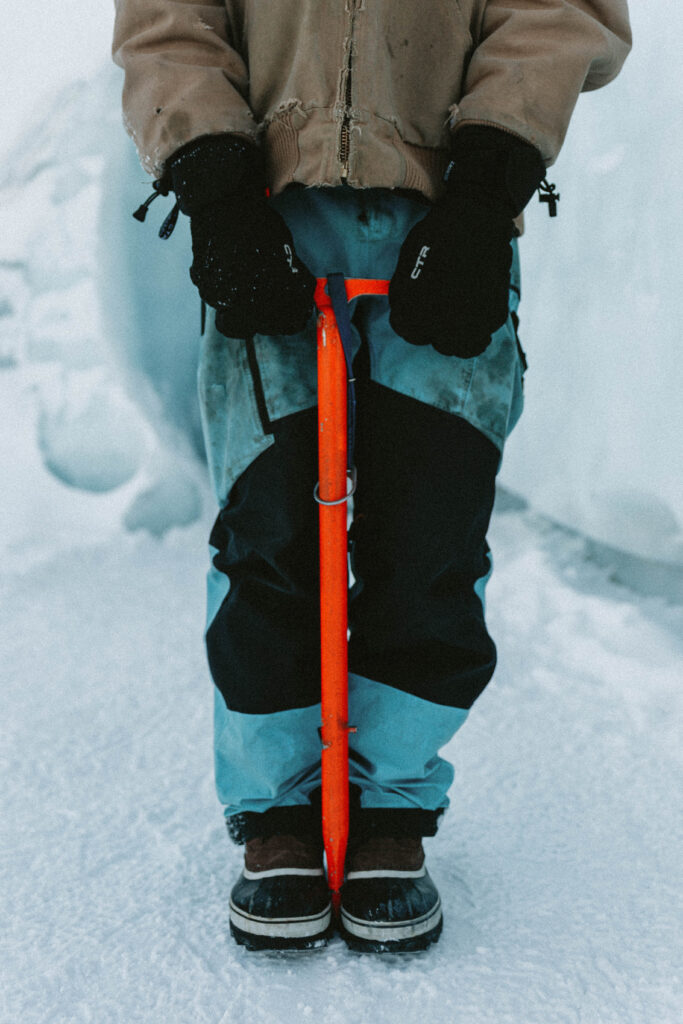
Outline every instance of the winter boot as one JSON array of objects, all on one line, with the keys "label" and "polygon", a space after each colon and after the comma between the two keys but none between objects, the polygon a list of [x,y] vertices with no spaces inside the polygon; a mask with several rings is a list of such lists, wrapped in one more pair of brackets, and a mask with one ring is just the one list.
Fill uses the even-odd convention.
[{"label": "winter boot", "polygon": [[332,907],[322,864],[322,842],[316,837],[285,835],[273,835],[266,838],[251,838],[245,844],[245,864],[242,874],[232,890],[230,901],[230,929],[235,941],[251,950],[303,950],[325,946],[332,931]]},{"label": "winter boot", "polygon": [[346,865],[347,869],[341,903],[341,932],[348,946],[357,951],[382,952],[411,952],[425,949],[439,938],[442,928],[442,912],[439,894],[424,865],[424,853],[420,837],[372,836],[350,844]]}]

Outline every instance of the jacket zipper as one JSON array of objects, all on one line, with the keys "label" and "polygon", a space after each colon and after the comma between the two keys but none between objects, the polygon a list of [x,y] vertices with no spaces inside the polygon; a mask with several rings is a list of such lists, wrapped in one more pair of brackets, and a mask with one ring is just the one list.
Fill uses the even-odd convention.
[{"label": "jacket zipper", "polygon": [[348,48],[346,60],[344,81],[345,81],[343,98],[344,106],[344,114],[340,132],[339,159],[341,166],[341,177],[343,181],[347,180],[349,172],[351,107],[352,101],[352,60],[353,32],[357,8],[359,4],[358,0],[348,0],[348,8],[351,15],[349,27]]}]

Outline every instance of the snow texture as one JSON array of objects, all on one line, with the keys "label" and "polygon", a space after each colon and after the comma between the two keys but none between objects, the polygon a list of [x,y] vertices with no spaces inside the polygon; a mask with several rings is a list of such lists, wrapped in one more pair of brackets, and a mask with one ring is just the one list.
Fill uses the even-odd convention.
[{"label": "snow texture", "polygon": [[[673,1024],[680,1019],[681,839],[680,663],[683,652],[683,612],[650,598],[636,602],[585,559],[583,545],[525,512],[499,512],[491,536],[498,563],[490,589],[490,626],[499,643],[501,667],[448,753],[457,767],[452,809],[428,850],[430,869],[443,895],[446,923],[442,942],[426,955],[376,958],[350,954],[338,939],[323,952],[300,956],[259,956],[233,946],[228,934],[228,893],[239,868],[239,851],[228,845],[213,792],[210,743],[211,689],[201,645],[205,522],[159,541],[122,534],[97,546],[54,550],[44,561],[1,581],[2,625],[4,715],[2,808],[3,954],[0,969],[0,1020],[25,1024],[192,1022],[286,1024],[315,1018],[343,1024],[475,1021],[482,1024]],[[71,491],[74,508],[84,497]]]},{"label": "snow texture", "polygon": [[[523,339],[530,356],[527,411],[510,444],[490,539],[497,565],[488,591],[489,623],[499,647],[499,671],[447,753],[457,767],[453,806],[428,850],[430,869],[443,894],[446,922],[443,940],[426,955],[376,958],[350,954],[338,939],[325,951],[303,956],[257,956],[233,946],[228,934],[228,894],[241,858],[226,838],[213,790],[211,755],[212,688],[202,646],[206,544],[214,511],[202,460],[194,386],[199,306],[187,276],[189,242],[183,218],[168,244],[155,238],[164,200],[155,203],[143,228],[129,214],[147,195],[147,181],[120,126],[118,71],[104,66],[112,11],[83,0],[65,0],[56,23],[38,0],[27,0],[0,43],[8,89],[0,118],[4,158],[0,171],[0,463],[4,469],[0,515],[0,675],[3,693],[0,858],[0,1022],[27,1024],[260,1024],[324,1019],[329,1024],[673,1024],[681,1019],[681,679],[683,618],[671,572],[681,555],[680,364],[678,353],[680,237],[674,169],[681,142],[659,115],[661,97],[674,91],[681,10],[667,0],[655,19],[633,4],[637,49],[619,82],[582,102],[554,176],[564,197],[558,222],[532,212],[524,247]],[[614,583],[615,564],[639,587],[640,594]]]}]

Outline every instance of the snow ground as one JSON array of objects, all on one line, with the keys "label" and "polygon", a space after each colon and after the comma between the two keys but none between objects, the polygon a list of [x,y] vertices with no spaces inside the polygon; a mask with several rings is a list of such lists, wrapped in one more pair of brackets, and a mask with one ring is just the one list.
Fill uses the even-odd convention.
[{"label": "snow ground", "polygon": [[[490,623],[501,653],[498,674],[449,750],[457,768],[453,807],[427,854],[444,897],[446,924],[442,942],[425,956],[373,958],[349,953],[339,939],[322,952],[300,956],[259,956],[234,947],[228,935],[228,892],[239,865],[239,852],[227,842],[213,791],[211,760],[211,687],[201,643],[206,522],[173,531],[162,540],[123,532],[89,545],[66,543],[1,579],[4,722],[1,861],[4,880],[0,1021],[27,1024],[170,1024],[272,1024],[323,1018],[331,1024],[455,1024],[673,1024],[680,1019],[681,827],[680,665],[683,652],[683,611],[652,598],[635,599],[584,558],[582,544],[523,511],[498,511],[491,534],[497,567],[489,591]],[[86,496],[70,490],[74,508]]]}]

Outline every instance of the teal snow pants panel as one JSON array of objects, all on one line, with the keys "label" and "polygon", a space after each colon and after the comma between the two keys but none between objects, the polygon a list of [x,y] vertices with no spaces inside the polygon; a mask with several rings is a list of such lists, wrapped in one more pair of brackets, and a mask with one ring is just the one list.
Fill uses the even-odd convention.
[{"label": "teal snow pants panel", "polygon": [[[483,590],[492,566],[485,536],[493,501],[494,481],[505,439],[522,410],[521,361],[513,319],[519,301],[519,269],[515,244],[509,318],[480,358],[460,360],[406,344],[390,330],[386,297],[359,298],[351,306],[358,395],[357,463],[359,475],[350,545],[356,581],[350,595],[350,721],[358,730],[351,738],[351,778],[363,807],[438,811],[446,807],[454,770],[438,753],[465,720],[468,710],[493,673],[496,650],[485,628]],[[319,625],[317,602],[317,508],[311,496],[316,479],[316,330],[314,317],[305,332],[292,338],[225,339],[211,326],[203,341],[199,373],[201,409],[211,476],[221,511],[211,536],[212,562],[208,582],[207,647],[215,688],[215,761],[217,790],[227,817],[304,805],[320,784]],[[405,234],[428,209],[421,201],[382,190],[292,188],[273,201],[290,225],[298,253],[317,277],[340,271],[349,277],[390,278]]]}]

